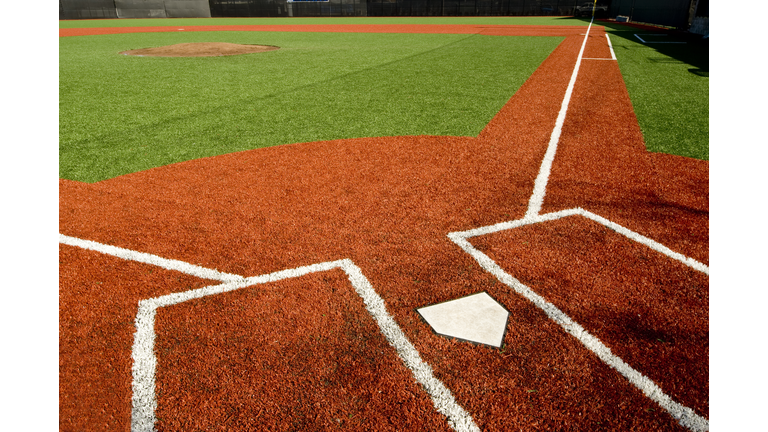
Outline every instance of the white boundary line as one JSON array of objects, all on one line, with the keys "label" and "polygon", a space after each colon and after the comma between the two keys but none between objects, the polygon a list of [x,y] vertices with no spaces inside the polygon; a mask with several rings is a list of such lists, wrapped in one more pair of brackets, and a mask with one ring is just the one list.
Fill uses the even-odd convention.
[{"label": "white boundary line", "polygon": [[551,170],[568,107],[580,66],[592,23],[590,22],[577,58],[577,60],[564,96],[546,152],[534,185],[533,193],[529,201],[526,218],[538,215],[541,209],[546,191],[546,188]]},{"label": "white boundary line", "polygon": [[612,60],[617,60],[617,59],[609,36],[607,32],[605,35],[607,39],[611,55]]},{"label": "white boundary line", "polygon": [[[635,37],[645,44],[686,44],[686,42],[684,41],[663,41],[651,42],[647,41],[640,37],[640,34],[634,34]],[[668,35],[658,34],[642,34],[645,36],[662,36],[666,37]]]},{"label": "white boundary line", "polygon": [[[691,409],[674,401],[653,382],[612,353],[608,347],[552,304],[507,273],[492,259],[475,248],[467,239],[473,237],[576,215],[580,215],[603,225],[627,237],[709,276],[709,268],[700,262],[673,251],[661,244],[600,216],[580,208],[570,209],[543,215],[540,212],[566,113],[589,32],[588,28],[554,128],[531,195],[527,212],[522,219],[487,226],[459,232],[448,233],[448,237],[463,250],[475,259],[481,267],[546,313],[549,317],[596,355],[604,362],[619,372],[648,397],[662,407],[682,425],[696,432],[709,431],[709,423],[707,419],[697,414]],[[609,38],[613,60],[615,55]]]},{"label": "white boundary line", "polygon": [[673,251],[667,247],[651,239],[600,216],[581,208],[574,208],[537,216],[532,218],[526,218],[487,226],[459,232],[448,233],[448,237],[452,239],[461,238],[465,239],[485,235],[529,225],[551,221],[575,215],[579,215],[594,221],[634,241],[642,244],[662,254],[698,271],[709,275],[709,267],[698,261]]},{"label": "white boundary line", "polygon": [[60,243],[95,251],[127,260],[135,261],[160,267],[169,270],[173,270],[204,279],[210,279],[226,282],[242,280],[241,276],[221,272],[205,268],[180,261],[168,259],[146,253],[134,251],[113,246],[67,236],[60,233],[59,238]]},{"label": "white boundary line", "polygon": [[147,432],[154,431],[156,405],[155,376],[157,361],[154,351],[155,334],[154,325],[156,315],[159,308],[252,286],[339,268],[346,273],[350,282],[387,340],[417,381],[431,397],[436,410],[445,416],[453,429],[460,432],[479,431],[471,416],[458,404],[449,389],[435,377],[431,367],[421,359],[420,355],[388,312],[384,302],[358,267],[349,259],[321,263],[248,278],[207,269],[179,261],[166,259],[152,255],[67,236],[60,234],[60,243],[104,253],[124,259],[154,265],[165,269],[178,271],[208,279],[221,279],[224,283],[140,301],[135,322],[136,330],[132,352],[133,365],[131,432]]},{"label": "white boundary line", "polygon": [[[447,236],[463,250],[475,259],[482,268],[493,275],[500,281],[531,302],[566,331],[573,336],[605,363],[616,370],[647,396],[663,408],[682,425],[696,432],[709,430],[709,424],[707,419],[698,415],[691,409],[673,400],[651,380],[627,364],[620,358],[612,353],[608,347],[555,306],[503,270],[495,261],[474,247],[467,239],[479,235],[491,233],[521,226],[554,220],[578,214],[601,223],[606,220],[581,209],[574,209],[545,215],[538,220],[524,219],[508,223],[508,229],[501,224],[468,231],[451,233]],[[619,225],[611,223],[607,227],[614,229]],[[634,234],[621,226],[621,229]]]}]

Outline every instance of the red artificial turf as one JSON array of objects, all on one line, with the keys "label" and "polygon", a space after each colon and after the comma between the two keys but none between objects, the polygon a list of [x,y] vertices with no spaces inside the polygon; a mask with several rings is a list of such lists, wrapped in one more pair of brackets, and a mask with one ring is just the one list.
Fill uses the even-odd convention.
[{"label": "red artificial turf", "polygon": [[[248,276],[347,257],[358,265],[412,343],[482,430],[683,430],[674,419],[523,298],[495,280],[446,237],[447,233],[522,218],[579,50],[585,28],[559,27],[527,30],[567,36],[477,138],[425,136],[352,139],[279,146],[184,162],[89,184],[60,180],[60,231],[64,234]],[[448,426],[381,336],[340,272],[329,272],[176,305],[158,310],[158,429],[173,430],[271,425],[277,429],[327,427],[356,430],[368,419],[381,428],[436,430]],[[707,417],[707,278],[579,216],[470,240],[494,254],[502,267],[554,302],[675,398]],[[647,153],[615,61],[583,60],[541,212],[582,207],[658,241],[683,254],[708,263],[708,162]],[[138,301],[205,282],[160,269],[149,279],[147,266],[61,246],[61,430],[69,430],[94,417],[107,430],[125,430],[130,412],[130,361],[132,322]],[[502,350],[437,337],[414,309],[485,290],[511,312]],[[584,57],[610,57],[602,28],[593,27]],[[464,26],[462,31],[513,32],[509,27]],[[82,307],[80,302],[102,304],[105,297],[119,308]],[[82,289],[101,280],[110,282],[104,291]],[[103,361],[82,358],[101,348]],[[686,371],[682,376],[664,376],[664,371]]]},{"label": "red artificial turf", "polygon": [[60,431],[106,430],[126,430],[130,424],[131,408],[131,351],[135,329],[134,323],[140,299],[177,291],[184,291],[210,285],[211,281],[203,280],[149,265],[124,260],[99,253],[61,244],[59,256],[59,321],[59,357]]},{"label": "red artificial turf", "polygon": [[339,428],[350,430],[450,430],[444,419],[434,408],[428,395],[424,393],[382,334],[342,270],[336,270],[281,282],[245,288],[235,292],[177,304],[159,311],[156,324],[158,361],[157,392],[160,396],[157,415],[160,420],[157,430],[325,430]]},{"label": "red artificial turf", "polygon": [[708,276],[583,217],[574,216],[542,224],[528,226],[475,239],[473,243],[508,272],[552,303],[608,346],[612,352],[653,380],[675,400],[708,417]]}]

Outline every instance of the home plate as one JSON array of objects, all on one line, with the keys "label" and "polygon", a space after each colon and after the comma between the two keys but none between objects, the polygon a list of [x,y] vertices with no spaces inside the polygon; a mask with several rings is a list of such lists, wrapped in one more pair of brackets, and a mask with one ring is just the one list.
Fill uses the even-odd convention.
[{"label": "home plate", "polygon": [[417,309],[417,311],[436,333],[440,335],[495,347],[501,347],[506,328],[509,312],[487,293],[483,292],[465,297]]}]

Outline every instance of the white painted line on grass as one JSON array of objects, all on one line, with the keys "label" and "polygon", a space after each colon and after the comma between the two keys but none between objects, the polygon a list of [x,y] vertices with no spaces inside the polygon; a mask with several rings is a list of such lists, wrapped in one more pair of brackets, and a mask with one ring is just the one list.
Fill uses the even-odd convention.
[{"label": "white painted line on grass", "polygon": [[617,60],[609,35],[606,33],[605,35],[607,39],[609,48],[611,53],[611,57],[613,60]]},{"label": "white painted line on grass", "polygon": [[205,279],[209,279],[223,281],[235,281],[244,279],[241,276],[225,273],[176,260],[168,259],[146,253],[129,250],[88,240],[84,240],[60,234],[59,241],[60,243],[85,249],[92,250],[105,254],[128,260],[149,264],[169,270],[177,271],[197,277]]},{"label": "white painted line on grass", "polygon": [[674,401],[667,395],[651,380],[627,364],[620,358],[612,353],[608,347],[551,303],[506,272],[492,259],[474,247],[467,239],[475,236],[484,235],[537,223],[541,223],[575,215],[579,215],[599,223],[633,240],[704,273],[709,274],[708,267],[692,259],[672,251],[661,244],[599,216],[580,208],[575,208],[554,213],[512,221],[460,232],[451,232],[447,236],[463,250],[475,259],[482,268],[493,275],[500,281],[531,302],[545,313],[551,319],[560,325],[565,331],[578,339],[584,346],[595,354],[605,363],[616,370],[647,396],[662,407],[682,425],[696,432],[709,430],[709,424],[707,419],[697,414],[691,409]]},{"label": "white painted line on grass", "polygon": [[[646,44],[686,44],[686,42],[682,41],[647,41],[642,38],[641,38],[639,34],[634,34],[635,37],[643,43]],[[662,34],[643,34],[644,36],[665,37],[668,35]]]},{"label": "white painted line on grass", "polygon": [[551,169],[554,158],[569,104],[580,66],[592,23],[590,22],[573,71],[567,88],[557,117],[555,126],[552,132],[548,146],[538,174],[536,178],[532,195],[529,201],[526,218],[534,217],[539,214],[542,206]]}]

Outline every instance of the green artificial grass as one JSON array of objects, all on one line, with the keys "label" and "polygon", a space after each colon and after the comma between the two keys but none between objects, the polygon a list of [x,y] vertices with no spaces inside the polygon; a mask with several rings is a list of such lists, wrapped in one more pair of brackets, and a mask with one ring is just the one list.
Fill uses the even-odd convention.
[{"label": "green artificial grass", "polygon": [[[172,163],[204,157],[282,144],[346,138],[406,135],[476,136],[563,38],[551,37],[506,37],[471,35],[257,32],[144,33],[59,38],[60,93],[60,178],[93,182]],[[278,51],[226,57],[170,58],[122,56],[119,51],[197,41],[273,45],[281,47]]]},{"label": "green artificial grass", "polygon": [[708,44],[696,37],[671,34],[667,36],[640,36],[648,42],[686,41],[685,44],[654,43],[644,44],[634,34],[651,34],[655,32],[618,25],[611,25],[606,28],[610,35],[622,74],[648,150],[652,152],[661,152],[705,160],[709,160],[709,59]]},{"label": "green artificial grass", "polygon": [[295,17],[293,18],[184,18],[162,19],[111,19],[89,20],[67,20],[59,21],[59,28],[133,27],[152,26],[210,26],[233,25],[310,25],[319,24],[328,25],[351,24],[437,24],[447,25],[454,24],[477,25],[543,25],[547,26],[562,25],[568,25],[585,26],[589,24],[589,19],[569,17],[319,17],[315,18],[307,17]]}]

